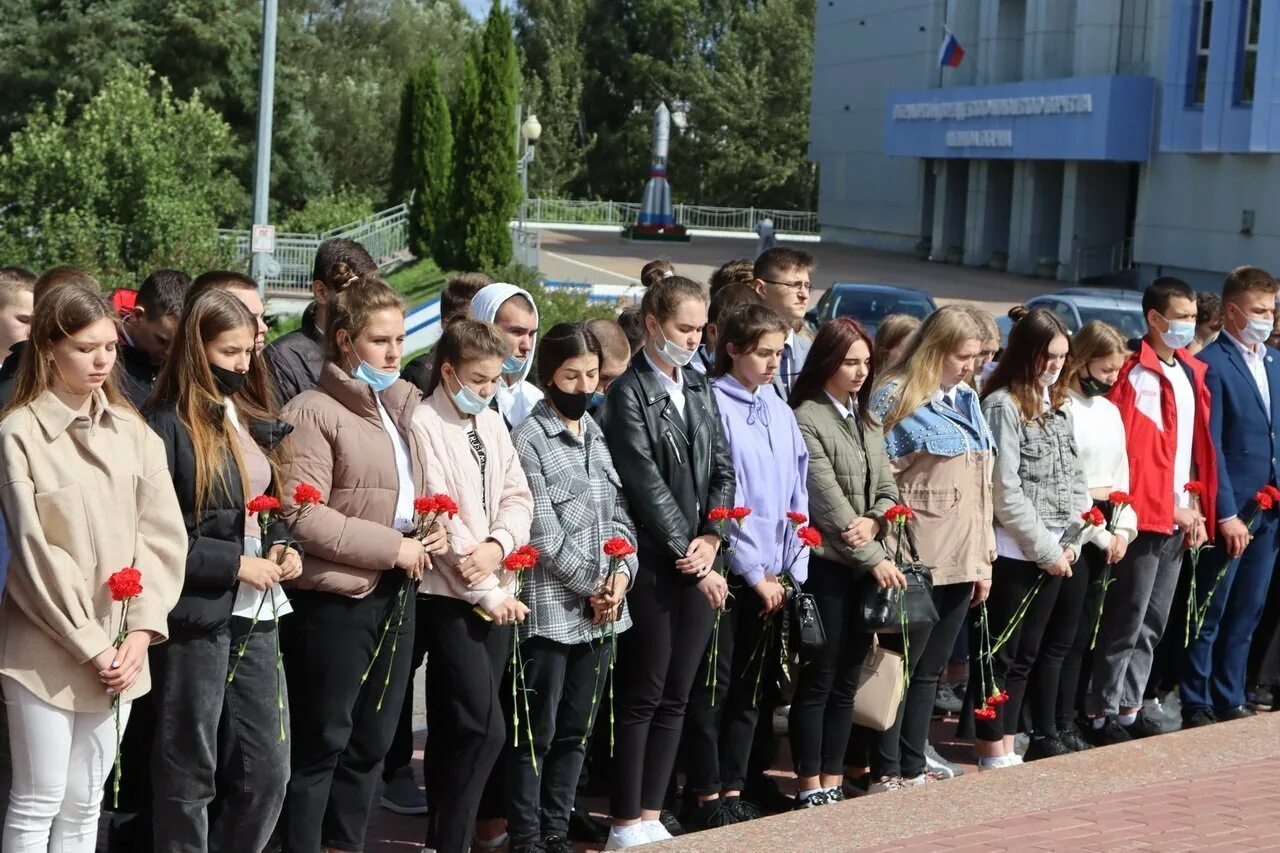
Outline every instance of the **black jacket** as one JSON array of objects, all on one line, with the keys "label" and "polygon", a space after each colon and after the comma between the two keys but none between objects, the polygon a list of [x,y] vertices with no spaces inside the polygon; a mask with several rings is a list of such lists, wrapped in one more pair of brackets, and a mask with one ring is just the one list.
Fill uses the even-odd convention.
[{"label": "black jacket", "polygon": [[144,351],[121,340],[118,347],[116,374],[119,387],[136,408],[141,409],[151,393],[161,367],[153,365],[150,358]]},{"label": "black jacket", "polygon": [[14,343],[0,366],[0,408],[6,406],[12,398],[15,392],[18,369],[24,349],[28,346],[27,341],[23,340]]},{"label": "black jacket", "polygon": [[314,321],[313,313],[308,311],[304,316],[301,327],[276,339],[265,350],[266,360],[271,372],[279,402],[282,406],[303,392],[316,386],[325,360],[323,334]]},{"label": "black jacket", "polygon": [[421,391],[425,399],[430,394],[429,387],[434,372],[435,348],[434,346],[407,363],[402,370],[401,377],[411,383]]},{"label": "black jacket", "polygon": [[706,377],[689,367],[681,369],[685,400],[684,425],[670,397],[642,351],[633,358],[630,368],[610,386],[604,409],[605,435],[636,525],[640,557],[650,556],[668,563],[684,556],[693,537],[704,534],[721,535],[717,524],[706,519],[710,508],[733,505],[737,485],[719,410]]},{"label": "black jacket", "polygon": [[[184,585],[179,601],[169,615],[170,632],[213,633],[228,625],[234,603],[240,559],[244,549],[244,530],[247,501],[234,457],[228,457],[224,472],[225,488],[215,487],[202,511],[196,514],[194,447],[189,432],[179,417],[174,402],[167,401],[145,415],[151,427],[162,439],[187,530],[189,543]],[[272,450],[293,428],[277,420],[250,423],[250,432],[264,450]],[[264,553],[271,545],[287,540],[287,530],[281,522],[275,520],[263,545]]]}]

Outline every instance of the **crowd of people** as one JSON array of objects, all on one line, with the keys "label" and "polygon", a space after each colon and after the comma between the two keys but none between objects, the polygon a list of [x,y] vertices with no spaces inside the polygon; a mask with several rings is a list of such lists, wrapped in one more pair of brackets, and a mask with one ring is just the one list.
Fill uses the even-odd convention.
[{"label": "crowd of people", "polygon": [[[1261,268],[1237,268],[1213,300],[1166,276],[1143,291],[1147,336],[1133,343],[1100,321],[1071,334],[1052,312],[1020,309],[1006,343],[989,312],[951,304],[925,318],[887,317],[873,336],[850,316],[806,329],[814,259],[786,246],[722,266],[706,285],[657,260],[643,269],[644,298],[617,318],[541,327],[535,297],[477,272],[455,276],[440,295],[442,334],[433,350],[404,364],[405,306],[360,244],[336,238],[320,246],[303,326],[268,344],[258,285],[242,273],[155,271],[134,293],[107,295],[87,270],[0,268],[0,503],[7,531],[0,664],[12,780],[3,821],[3,851],[94,851],[105,799],[112,851],[361,851],[374,805],[426,817],[426,850],[568,853],[577,839],[616,850],[786,811],[943,781],[961,772],[928,743],[934,712],[952,701],[983,773],[1167,731],[1150,700],[1176,686],[1183,726],[1197,727],[1275,709],[1280,673],[1280,596],[1269,582],[1278,558],[1280,365],[1272,347],[1278,283]],[[425,793],[412,772],[415,676],[425,660]],[[785,797],[771,780],[783,718],[798,790]],[[594,820],[581,803],[585,789],[607,793],[609,822]]]}]

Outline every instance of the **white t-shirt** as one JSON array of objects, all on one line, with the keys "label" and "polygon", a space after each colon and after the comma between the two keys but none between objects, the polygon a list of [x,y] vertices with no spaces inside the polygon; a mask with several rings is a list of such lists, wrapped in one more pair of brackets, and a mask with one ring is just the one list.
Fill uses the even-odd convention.
[{"label": "white t-shirt", "polygon": [[1191,480],[1192,452],[1194,437],[1195,407],[1195,395],[1190,379],[1180,362],[1169,365],[1160,360],[1160,365],[1173,390],[1177,414],[1176,445],[1174,460],[1173,483],[1175,505],[1183,507],[1189,506],[1190,498],[1185,491],[1186,484]]},{"label": "white t-shirt", "polygon": [[652,360],[646,351],[645,357],[651,367],[658,377],[660,383],[667,392],[672,403],[683,419],[685,411],[685,397],[683,385],[681,379],[682,375],[677,368],[675,381],[660,367]]},{"label": "white t-shirt", "polygon": [[414,525],[414,485],[409,460],[409,449],[406,441],[390,417],[377,393],[374,394],[379,415],[384,427],[392,441],[393,452],[398,478],[398,490],[394,524],[394,528],[403,533],[412,532]]}]

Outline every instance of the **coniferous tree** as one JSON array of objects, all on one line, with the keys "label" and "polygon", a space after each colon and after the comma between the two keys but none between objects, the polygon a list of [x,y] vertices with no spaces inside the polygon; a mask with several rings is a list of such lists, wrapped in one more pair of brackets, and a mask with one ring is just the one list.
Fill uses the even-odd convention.
[{"label": "coniferous tree", "polygon": [[435,257],[440,253],[446,227],[446,211],[449,204],[453,165],[453,133],[449,109],[441,87],[434,58],[412,72],[405,84],[392,185],[401,199],[412,199],[410,226],[410,248],[419,257]]}]

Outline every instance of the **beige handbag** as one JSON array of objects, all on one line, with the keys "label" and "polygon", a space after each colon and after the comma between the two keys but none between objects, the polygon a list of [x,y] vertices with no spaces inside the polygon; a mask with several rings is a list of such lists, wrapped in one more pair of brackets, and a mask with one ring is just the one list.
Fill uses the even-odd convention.
[{"label": "beige handbag", "polygon": [[853,713],[853,723],[877,731],[886,731],[894,724],[904,693],[904,656],[900,653],[880,647],[877,635],[872,634],[872,643],[862,667],[854,700]]}]

